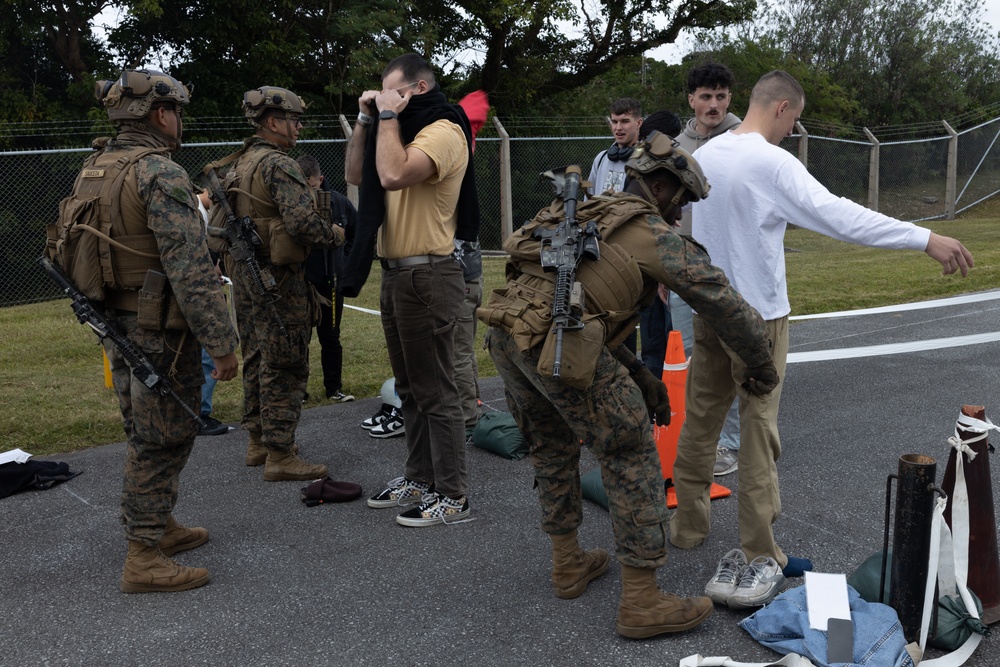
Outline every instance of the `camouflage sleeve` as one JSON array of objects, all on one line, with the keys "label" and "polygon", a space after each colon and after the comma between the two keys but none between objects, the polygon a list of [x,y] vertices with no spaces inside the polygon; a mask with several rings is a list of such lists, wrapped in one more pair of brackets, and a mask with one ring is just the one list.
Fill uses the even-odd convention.
[{"label": "camouflage sleeve", "polygon": [[238,345],[237,336],[228,314],[222,290],[209,254],[205,229],[187,173],[177,164],[161,156],[151,156],[139,161],[136,170],[139,193],[147,208],[147,225],[155,236],[164,269],[174,295],[193,334],[212,357],[220,357],[235,351]]},{"label": "camouflage sleeve", "polygon": [[332,224],[321,217],[314,207],[313,197],[306,179],[297,163],[286,154],[275,152],[264,159],[260,167],[261,173],[285,224],[285,229],[294,241],[304,246],[317,246],[322,247],[339,246],[344,243],[344,233],[342,228]]},{"label": "camouflage sleeve", "polygon": [[685,301],[712,327],[723,341],[751,368],[772,362],[771,347],[762,317],[730,284],[723,271],[712,264],[705,249],[688,238],[680,236],[658,216],[648,215],[646,225],[630,225],[653,235],[653,242],[646,236],[644,241],[637,237],[633,254],[643,274],[668,287]]}]

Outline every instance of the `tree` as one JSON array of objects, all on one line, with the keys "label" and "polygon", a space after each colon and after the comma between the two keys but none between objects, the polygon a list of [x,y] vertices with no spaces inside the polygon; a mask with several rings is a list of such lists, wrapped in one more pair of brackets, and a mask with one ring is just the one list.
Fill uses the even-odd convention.
[{"label": "tree", "polygon": [[91,34],[90,24],[103,5],[96,1],[73,3],[56,1],[41,3],[19,0],[9,0],[0,5],[0,43],[5,55],[0,68],[0,119],[10,122],[27,122],[76,117],[86,108],[86,99],[92,93],[93,69],[101,67],[109,55]]},{"label": "tree", "polygon": [[[540,101],[577,88],[610,71],[617,65],[638,57],[655,47],[674,42],[683,30],[725,26],[750,17],[756,6],[756,0],[581,0],[577,4],[569,0],[544,0],[537,2],[518,0],[460,0],[440,3],[440,14],[448,16],[460,28],[440,43],[454,49],[463,49],[481,53],[481,61],[455,68],[465,72],[467,79],[466,89],[480,88],[487,91],[499,115],[524,113]],[[567,23],[580,30],[579,36],[570,36],[565,33]]]},{"label": "tree", "polygon": [[[676,39],[682,30],[727,25],[750,15],[757,0],[599,0],[581,0],[578,7],[570,0],[438,0],[417,2],[408,0],[311,0],[264,3],[211,0],[150,0],[150,6],[135,9],[109,40],[133,63],[152,53],[166,53],[176,69],[194,80],[211,82],[214,93],[246,86],[249,80],[294,83],[298,90],[322,93],[331,111],[353,109],[358,94],[378,81],[382,65],[396,55],[412,50],[444,66],[443,87],[453,97],[480,87],[488,92],[499,113],[515,113],[554,93],[579,87],[629,58]],[[455,57],[461,53],[480,53],[482,58],[466,64]],[[580,28],[580,36],[567,36],[563,31],[568,24]],[[657,27],[657,18],[667,19],[663,27]]]},{"label": "tree", "polygon": [[862,112],[853,122],[871,126],[912,123],[958,115],[970,108],[1000,100],[998,67],[1000,60],[996,36],[990,36],[983,21],[983,0],[791,0],[765,14],[763,24],[764,34],[810,67],[823,71],[857,98]]}]

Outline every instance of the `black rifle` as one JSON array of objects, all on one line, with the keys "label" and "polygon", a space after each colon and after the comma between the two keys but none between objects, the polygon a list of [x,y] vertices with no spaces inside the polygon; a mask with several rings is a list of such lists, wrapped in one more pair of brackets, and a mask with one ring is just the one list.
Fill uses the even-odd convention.
[{"label": "black rifle", "polygon": [[576,219],[576,205],[581,193],[581,168],[575,164],[564,168],[545,172],[541,175],[552,182],[556,195],[564,201],[564,218],[554,230],[537,228],[532,236],[541,240],[540,257],[543,270],[557,272],[551,313],[556,335],[555,353],[552,372],[552,378],[560,378],[563,337],[565,330],[583,329],[584,294],[582,286],[576,279],[576,268],[584,257],[597,261],[600,255],[598,241],[601,237],[595,222],[591,219],[582,230]]},{"label": "black rifle", "polygon": [[209,164],[203,172],[213,206],[221,206],[226,218],[225,228],[212,227],[210,231],[215,235],[222,237],[227,243],[229,253],[235,261],[243,264],[258,294],[267,301],[276,324],[283,335],[289,336],[275,305],[278,297],[274,291],[275,283],[273,277],[269,275],[266,284],[254,250],[262,245],[262,240],[258,234],[255,225],[249,216],[237,217],[230,206],[224,189],[213,166]]},{"label": "black rifle", "polygon": [[146,387],[162,396],[169,396],[176,400],[186,413],[203,429],[207,426],[198,413],[194,412],[171,388],[169,382],[147,357],[142,350],[128,338],[122,334],[100,313],[91,304],[88,298],[77,289],[61,269],[45,256],[39,259],[40,264],[61,289],[72,301],[72,308],[79,322],[90,327],[98,336],[100,340],[109,339],[128,364],[134,377]]}]

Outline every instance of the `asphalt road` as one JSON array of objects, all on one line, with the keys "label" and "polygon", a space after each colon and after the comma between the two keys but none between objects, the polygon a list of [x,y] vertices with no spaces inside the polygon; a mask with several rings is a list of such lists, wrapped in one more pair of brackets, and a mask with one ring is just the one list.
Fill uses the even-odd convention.
[{"label": "asphalt road", "polygon": [[[614,632],[621,575],[616,564],[575,601],[558,600],[551,592],[548,541],[541,532],[529,461],[510,461],[472,447],[469,452],[472,521],[420,529],[397,526],[393,510],[370,510],[363,501],[307,508],[299,500],[300,482],[263,483],[260,469],[243,466],[245,435],[233,430],[223,437],[200,438],[183,476],[177,519],[212,531],[209,544],[177,557],[180,562],[210,568],[213,581],[201,589],[175,594],[123,595],[118,588],[125,549],[118,518],[123,443],[56,457],[84,474],[50,491],[22,493],[0,501],[0,665],[583,665],[672,666],[688,654],[727,655],[746,662],[778,658],[736,625],[745,614],[718,608],[705,625],[684,634],[638,641],[621,638]],[[983,342],[897,354],[790,363],[781,409],[783,513],[775,530],[786,552],[811,558],[819,571],[848,573],[881,546],[885,481],[903,453],[921,453],[937,458],[940,481],[956,417],[962,404],[981,404],[994,419],[1000,410],[999,342]],[[791,327],[791,353],[952,338],[1000,332],[999,301],[985,300],[942,308],[798,322]],[[380,407],[378,397],[352,403],[304,410],[298,441],[305,456],[329,463],[333,477],[361,483],[367,495],[377,493],[387,480],[402,473],[403,439],[373,440],[358,425]],[[735,497],[713,503],[713,530],[705,545],[690,551],[671,549],[669,564],[658,572],[661,587],[685,595],[700,594],[722,554],[737,544]],[[606,511],[588,502],[581,538],[586,547],[614,548]],[[498,378],[481,383],[486,409],[506,410]],[[967,665],[983,667],[997,664],[995,638],[987,638]],[[719,480],[735,489],[736,475]],[[595,466],[585,454],[583,472]],[[984,502],[985,488],[973,500]]]}]

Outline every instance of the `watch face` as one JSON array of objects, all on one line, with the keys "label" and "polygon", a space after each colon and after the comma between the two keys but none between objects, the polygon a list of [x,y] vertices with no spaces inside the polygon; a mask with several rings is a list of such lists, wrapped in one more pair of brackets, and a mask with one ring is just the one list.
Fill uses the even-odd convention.
[{"label": "watch face", "polygon": [[398,114],[396,112],[389,110],[383,110],[379,116],[381,120],[390,119],[394,119],[398,118]]}]

